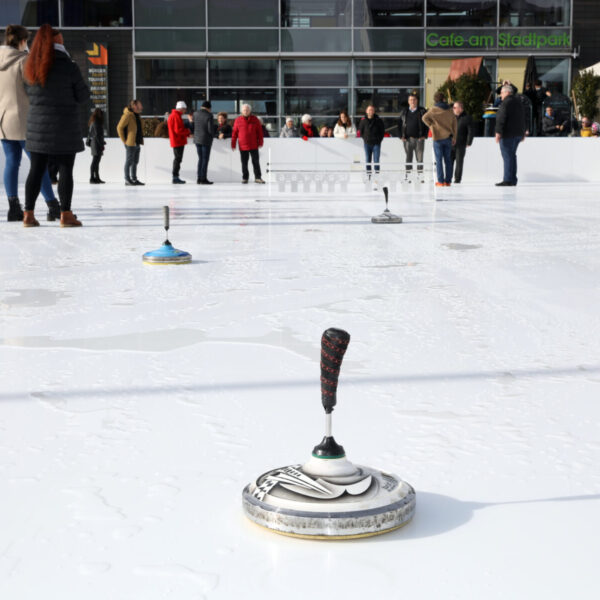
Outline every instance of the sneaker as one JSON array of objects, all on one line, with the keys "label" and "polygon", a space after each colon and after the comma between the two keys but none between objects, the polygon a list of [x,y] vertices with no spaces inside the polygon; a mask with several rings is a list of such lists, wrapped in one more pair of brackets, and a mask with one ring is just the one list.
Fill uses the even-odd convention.
[{"label": "sneaker", "polygon": [[242,184],[246,184],[248,183],[248,179],[243,179],[242,182]]},{"label": "sneaker", "polygon": [[436,182],[435,185],[435,187],[445,187],[445,184],[440,182]]},{"label": "sneaker", "polygon": [[255,183],[260,184],[265,184],[265,181],[261,178],[257,178],[259,179],[255,179]]},{"label": "sneaker", "polygon": [[495,184],[497,186],[514,186],[517,184],[505,181],[503,181]]},{"label": "sneaker", "polygon": [[145,184],[137,179],[135,179],[134,181],[133,179],[133,184],[137,186],[144,186]]},{"label": "sneaker", "polygon": [[445,186],[443,187],[450,187],[451,185],[451,183],[447,182],[446,181],[443,185]]},{"label": "sneaker", "polygon": [[209,185],[213,184],[213,182],[208,180],[209,179],[198,179],[196,184]]},{"label": "sneaker", "polygon": [[175,184],[185,184],[186,182],[178,177],[174,177],[172,180],[172,183]]}]

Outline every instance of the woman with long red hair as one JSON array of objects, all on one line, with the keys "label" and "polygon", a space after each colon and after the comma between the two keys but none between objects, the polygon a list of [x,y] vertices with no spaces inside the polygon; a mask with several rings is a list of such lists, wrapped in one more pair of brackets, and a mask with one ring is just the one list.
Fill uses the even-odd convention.
[{"label": "woman with long red hair", "polygon": [[24,74],[30,105],[27,122],[26,147],[30,154],[31,167],[25,186],[25,196],[24,227],[32,227],[40,225],[34,216],[35,203],[40,191],[42,178],[47,169],[49,156],[53,157],[59,168],[59,178],[58,191],[61,213],[60,221],[61,227],[74,227],[82,225],[71,212],[71,202],[73,190],[73,169],[76,153],[84,150],[83,138],[79,120],[78,105],[89,99],[90,92],[77,66],[71,59],[65,48],[62,34],[45,23],[39,29],[34,39],[29,56],[25,64]]}]

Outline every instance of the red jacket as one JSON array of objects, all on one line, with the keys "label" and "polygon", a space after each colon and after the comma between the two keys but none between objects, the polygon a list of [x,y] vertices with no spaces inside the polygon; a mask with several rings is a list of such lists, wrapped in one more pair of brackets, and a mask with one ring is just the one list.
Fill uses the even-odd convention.
[{"label": "red jacket", "polygon": [[187,138],[191,135],[191,131],[185,127],[181,114],[177,109],[173,109],[170,115],[169,115],[167,123],[170,142],[171,147],[176,147],[185,146],[187,143]]},{"label": "red jacket", "polygon": [[234,150],[236,147],[236,142],[239,142],[239,146],[240,150],[254,150],[263,146],[263,135],[261,123],[256,116],[252,115],[245,117],[242,115],[236,118],[233,128],[231,145]]}]

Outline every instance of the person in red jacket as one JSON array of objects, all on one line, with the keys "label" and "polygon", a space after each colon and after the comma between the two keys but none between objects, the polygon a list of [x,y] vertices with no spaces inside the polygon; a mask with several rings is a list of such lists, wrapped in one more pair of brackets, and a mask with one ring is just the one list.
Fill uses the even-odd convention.
[{"label": "person in red jacket", "polygon": [[231,144],[232,150],[236,150],[236,143],[239,143],[242,167],[242,184],[247,184],[249,179],[248,163],[249,155],[252,159],[254,174],[256,183],[263,184],[266,182],[261,178],[261,171],[259,161],[259,154],[258,149],[263,146],[263,137],[262,126],[258,118],[251,114],[251,106],[247,104],[243,104],[241,110],[241,115],[235,120],[232,133]]},{"label": "person in red jacket", "polygon": [[179,177],[180,168],[183,157],[185,147],[187,143],[187,138],[192,134],[189,128],[185,126],[181,115],[186,112],[187,106],[184,101],[178,101],[175,109],[173,109],[167,121],[170,144],[173,149],[174,157],[172,172],[172,184],[182,184],[187,183]]}]

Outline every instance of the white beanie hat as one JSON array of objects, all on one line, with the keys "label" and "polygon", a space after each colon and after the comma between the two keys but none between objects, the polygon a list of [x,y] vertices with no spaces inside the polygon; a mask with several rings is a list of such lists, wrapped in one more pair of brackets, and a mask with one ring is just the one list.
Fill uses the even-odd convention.
[{"label": "white beanie hat", "polygon": [[308,122],[308,121],[312,120],[312,118],[310,114],[305,114],[301,117],[301,121],[303,124]]},{"label": "white beanie hat", "polygon": [[176,109],[187,109],[187,106],[185,102],[181,100],[176,102]]}]

